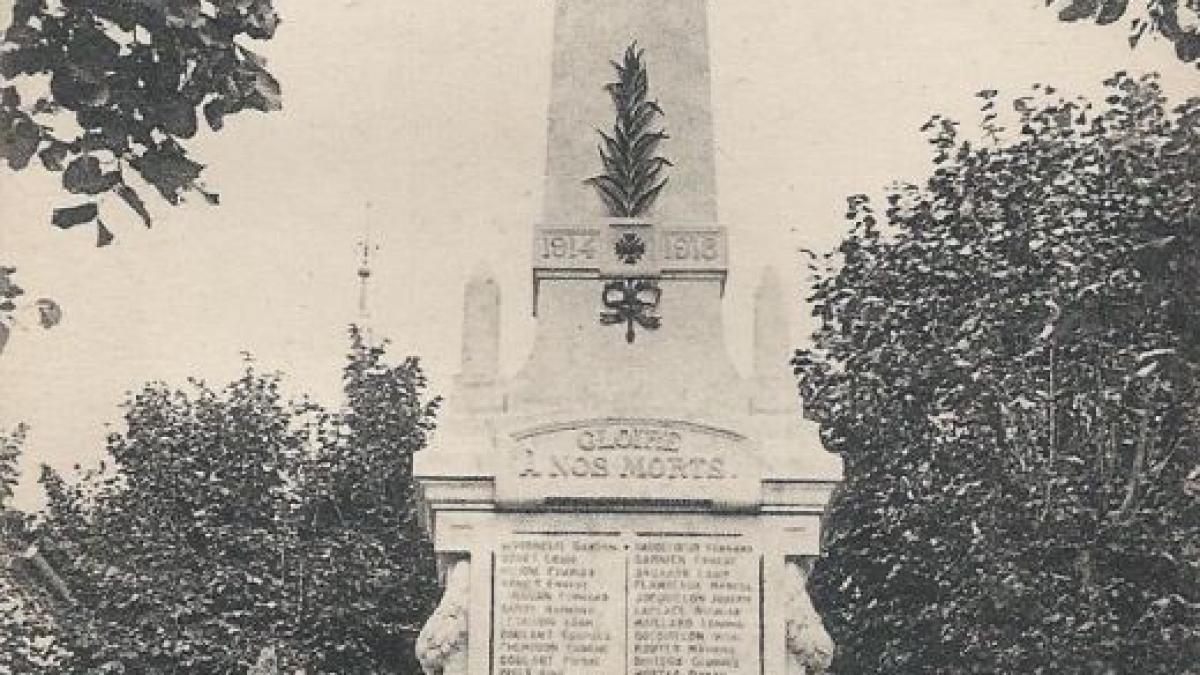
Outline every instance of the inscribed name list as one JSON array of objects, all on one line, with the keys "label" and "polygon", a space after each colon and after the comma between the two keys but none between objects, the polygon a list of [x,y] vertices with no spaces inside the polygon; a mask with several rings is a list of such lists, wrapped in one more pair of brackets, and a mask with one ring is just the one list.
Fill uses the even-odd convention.
[{"label": "inscribed name list", "polygon": [[761,673],[761,557],[753,547],[735,538],[644,535],[630,539],[537,535],[522,535],[502,542],[496,550],[493,619],[493,673],[500,675],[747,675]]},{"label": "inscribed name list", "polygon": [[760,673],[761,627],[760,558],[751,545],[728,539],[659,537],[640,539],[635,543],[628,570],[629,641],[627,674],[636,675],[747,675]]},{"label": "inscribed name list", "polygon": [[618,542],[572,537],[529,536],[502,542],[496,551],[494,589],[493,672],[499,675],[607,675],[624,672],[624,551]]}]

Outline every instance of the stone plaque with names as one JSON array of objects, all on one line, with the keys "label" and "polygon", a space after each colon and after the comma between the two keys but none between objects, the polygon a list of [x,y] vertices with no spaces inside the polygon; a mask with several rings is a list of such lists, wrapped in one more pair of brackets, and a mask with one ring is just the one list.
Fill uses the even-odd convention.
[{"label": "stone plaque with names", "polygon": [[514,535],[500,542],[495,551],[492,618],[492,673],[498,675],[749,675],[762,673],[762,557],[756,549],[739,538],[666,533],[642,533],[626,536],[551,534]]},{"label": "stone plaque with names", "polygon": [[528,535],[501,542],[494,555],[492,662],[494,675],[605,675],[622,672],[624,657],[623,647],[624,599],[624,551],[620,542],[596,538]]},{"label": "stone plaque with names", "polygon": [[752,546],[722,538],[665,536],[661,537],[640,537],[633,545],[628,568],[629,598],[629,658],[626,671],[631,675],[748,675],[761,672],[760,558]]}]

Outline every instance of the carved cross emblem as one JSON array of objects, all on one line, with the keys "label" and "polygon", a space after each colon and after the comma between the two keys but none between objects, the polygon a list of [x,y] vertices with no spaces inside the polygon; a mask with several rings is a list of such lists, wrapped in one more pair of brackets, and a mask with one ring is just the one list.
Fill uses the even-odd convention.
[{"label": "carved cross emblem", "polygon": [[652,279],[626,278],[605,283],[602,301],[606,309],[601,312],[600,320],[603,325],[614,325],[624,323],[626,327],[626,341],[632,344],[635,338],[635,324],[649,330],[657,329],[661,324],[661,319],[655,313],[662,291]]},{"label": "carved cross emblem", "polygon": [[634,232],[625,232],[616,242],[614,246],[614,252],[618,259],[628,265],[634,265],[646,254],[646,244],[638,234]]}]

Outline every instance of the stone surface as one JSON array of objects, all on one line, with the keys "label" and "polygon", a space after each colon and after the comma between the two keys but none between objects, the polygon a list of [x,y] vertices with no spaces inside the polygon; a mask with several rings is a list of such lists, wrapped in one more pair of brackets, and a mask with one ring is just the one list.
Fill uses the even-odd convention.
[{"label": "stone surface", "polygon": [[571,535],[536,534],[510,536],[499,542],[494,559],[495,572],[492,638],[496,672],[502,675],[517,675],[536,669],[594,675],[620,672],[624,669],[626,604],[624,573],[626,569],[621,544],[608,538]]},{"label": "stone surface", "polygon": [[610,61],[619,59],[627,46],[635,41],[644,50],[649,77],[649,99],[658,101],[665,113],[662,124],[671,137],[660,149],[675,165],[670,174],[671,186],[656,204],[654,216],[663,222],[693,225],[716,224],[716,192],[712,124],[706,0],[556,0],[544,215],[545,222],[568,224],[606,219],[604,207],[583,180],[599,172],[596,129],[611,126],[614,111],[604,85],[614,79]]},{"label": "stone surface", "polygon": [[710,673],[749,674],[761,672],[762,606],[762,557],[755,546],[736,537],[700,536],[675,533],[641,533],[632,537],[543,533],[516,536],[500,543],[496,557],[496,616],[492,633],[497,674],[518,675],[534,670],[580,674],[638,673],[646,675],[699,669]]},{"label": "stone surface", "polygon": [[465,558],[460,556],[447,563],[443,596],[438,606],[419,634],[415,645],[416,655],[425,675],[465,675],[468,671],[466,666],[467,650],[469,643],[469,617],[471,602],[470,562]]},{"label": "stone surface", "polygon": [[464,383],[471,384],[493,383],[496,379],[499,371],[500,302],[500,290],[489,272],[479,268],[467,283],[464,301],[462,367],[460,378]]},{"label": "stone surface", "polygon": [[822,619],[815,609],[806,590],[808,572],[805,567],[792,560],[786,564],[783,591],[786,595],[784,613],[787,623],[787,648],[788,654],[786,675],[818,675],[827,671],[831,664],[834,651],[834,644],[825,629]]},{"label": "stone surface", "polygon": [[775,269],[768,267],[763,271],[761,280],[755,294],[753,372],[755,388],[752,408],[755,413],[789,414],[795,411],[797,386],[789,366],[791,351],[782,285]]},{"label": "stone surface", "polygon": [[676,504],[692,503],[698,506],[756,506],[760,501],[761,467],[755,462],[750,441],[743,436],[719,428],[674,420],[612,417],[548,423],[515,431],[498,449],[501,454],[495,477],[497,503],[503,506],[626,504],[639,500],[651,503],[662,500],[667,494]]}]

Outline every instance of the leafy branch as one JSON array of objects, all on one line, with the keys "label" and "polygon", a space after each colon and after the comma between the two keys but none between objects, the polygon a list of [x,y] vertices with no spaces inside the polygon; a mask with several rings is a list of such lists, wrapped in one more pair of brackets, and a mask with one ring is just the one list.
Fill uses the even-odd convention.
[{"label": "leafy branch", "polygon": [[612,99],[617,115],[611,134],[597,130],[602,139],[599,151],[605,172],[584,181],[595,187],[613,217],[635,217],[644,214],[653,204],[668,181],[660,176],[665,166],[673,166],[669,160],[655,154],[660,143],[670,137],[665,132],[654,128],[655,118],[664,114],[657,102],[647,100],[649,85],[647,71],[642,58],[644,50],[637,49],[636,41],[628,47],[621,63],[611,62],[619,78],[605,87]]},{"label": "leafy branch", "polygon": [[18,313],[24,310],[36,311],[38,317],[37,322],[43,328],[50,328],[58,324],[62,318],[61,309],[55,301],[47,298],[39,298],[32,304],[17,302],[26,291],[12,280],[17,268],[0,264],[0,352],[2,352],[8,340],[13,326],[18,326],[22,323],[17,319]]},{"label": "leafy branch", "polygon": [[17,484],[20,472],[19,467],[19,460],[22,447],[28,428],[22,424],[10,432],[0,432],[0,512],[5,510],[14,496],[14,488]]},{"label": "leafy branch", "polygon": [[[1196,0],[1142,0],[1132,3],[1128,0],[1069,0],[1059,10],[1058,19],[1065,22],[1076,22],[1084,20],[1093,20],[1100,25],[1112,24],[1126,16],[1133,3],[1137,16],[1131,17],[1129,40],[1131,47],[1135,47],[1146,34],[1160,34],[1174,45],[1177,57],[1184,62],[1194,62],[1200,67],[1200,5]],[[1046,6],[1055,4],[1055,0],[1046,0]]]},{"label": "leafy branch", "polygon": [[118,197],[149,228],[151,213],[131,180],[134,173],[172,204],[178,204],[189,190],[215,205],[219,196],[205,190],[199,179],[204,166],[190,158],[182,142],[198,132],[198,110],[213,131],[223,128],[224,116],[248,109],[271,111],[281,109],[279,84],[265,68],[265,61],[239,43],[240,38],[272,39],[279,21],[270,0],[73,1],[15,0],[12,22],[0,42],[0,76],[7,82],[0,90],[0,155],[14,172],[27,168],[35,155],[47,171],[60,173],[65,191],[86,198],[81,204],[55,209],[50,223],[64,229],[95,222],[98,247],[111,243],[114,235],[102,220],[98,200],[105,195]]}]

